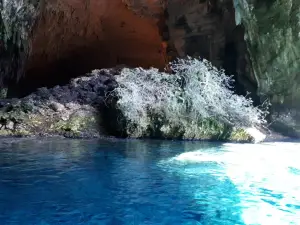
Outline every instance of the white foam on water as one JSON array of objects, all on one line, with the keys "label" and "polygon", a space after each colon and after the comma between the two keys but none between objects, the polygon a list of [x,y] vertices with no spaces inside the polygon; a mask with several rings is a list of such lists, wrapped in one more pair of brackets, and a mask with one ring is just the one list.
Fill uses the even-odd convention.
[{"label": "white foam on water", "polygon": [[257,129],[253,127],[251,128],[246,128],[245,131],[254,138],[254,142],[257,143],[259,143],[265,140],[266,136],[266,135]]},{"label": "white foam on water", "polygon": [[[300,211],[289,206],[293,205],[300,207],[300,176],[292,172],[292,170],[300,170],[300,144],[292,143],[269,143],[271,144],[247,145],[226,145],[225,149],[228,151],[226,169],[226,174],[240,190],[244,207],[243,210],[243,218],[246,224],[300,224]],[[236,157],[228,157],[231,155]],[[278,195],[278,198],[273,197]],[[252,193],[251,195],[246,193]]]},{"label": "white foam on water", "polygon": [[[285,143],[276,142],[272,143],[252,144],[224,144],[221,151],[214,151],[199,150],[180,154],[161,163],[172,165],[197,163],[212,162],[220,164],[223,175],[229,178],[239,191],[240,205],[242,212],[242,218],[245,224],[285,225],[292,224],[300,224],[300,143]],[[198,172],[200,176],[201,171],[194,170],[193,175]],[[183,173],[188,172],[184,169]]]}]

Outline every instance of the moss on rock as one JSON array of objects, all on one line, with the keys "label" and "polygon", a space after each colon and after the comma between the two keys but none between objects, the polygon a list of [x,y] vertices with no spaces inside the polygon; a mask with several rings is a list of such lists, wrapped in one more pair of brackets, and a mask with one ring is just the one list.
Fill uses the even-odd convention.
[{"label": "moss on rock", "polygon": [[99,131],[99,117],[96,112],[86,111],[82,110],[76,112],[69,116],[70,117],[66,120],[60,119],[56,121],[51,125],[50,130],[51,132],[56,133],[63,134],[64,136],[81,137],[82,137],[88,134],[94,133],[98,133]]},{"label": "moss on rock", "polygon": [[228,138],[229,141],[234,141],[241,142],[245,141],[246,142],[250,142],[254,141],[254,138],[244,129],[241,128],[237,129],[233,129],[231,132],[229,137]]},{"label": "moss on rock", "polygon": [[225,124],[217,121],[218,120],[212,119],[204,119],[197,122],[191,121],[190,122],[186,121],[182,126],[177,126],[173,127],[172,124],[167,124],[163,125],[160,129],[163,134],[164,137],[168,138],[175,137],[183,139],[209,140],[226,140],[229,135],[230,131],[229,127]]},{"label": "moss on rock", "polygon": [[[92,107],[86,107],[71,111],[72,113],[67,111],[59,113],[54,112],[53,110],[42,105],[32,112],[28,111],[28,104],[19,104],[11,105],[11,104],[6,107],[0,109],[0,136],[26,136],[41,135],[45,136],[60,135],[71,137],[95,137],[99,135],[99,123],[97,111]],[[65,119],[65,114],[68,115]]]},{"label": "moss on rock", "polygon": [[110,126],[110,132],[112,135],[119,136],[119,138],[122,133],[122,137],[139,138],[169,139],[188,140],[208,140],[223,141],[246,142],[253,142],[253,137],[245,131],[247,129],[240,128],[236,128],[212,118],[199,120],[198,122],[188,120],[184,121],[180,121],[180,123],[175,123],[161,116],[157,115],[149,114],[145,120],[147,120],[147,127],[143,128],[131,121],[127,120],[125,116],[117,108],[111,106],[109,115],[113,114],[118,115],[113,118],[109,118],[112,125],[114,126]]},{"label": "moss on rock", "polygon": [[63,86],[58,86],[48,89],[44,87],[39,89],[34,93],[20,99],[0,99],[0,136],[56,136],[56,135],[68,137],[81,138],[89,138],[98,137],[104,134],[101,123],[99,110],[103,104],[103,97],[107,90],[111,90],[115,85],[115,81],[113,76],[114,70],[107,70],[97,70],[92,72],[86,76],[72,80],[69,85]]}]

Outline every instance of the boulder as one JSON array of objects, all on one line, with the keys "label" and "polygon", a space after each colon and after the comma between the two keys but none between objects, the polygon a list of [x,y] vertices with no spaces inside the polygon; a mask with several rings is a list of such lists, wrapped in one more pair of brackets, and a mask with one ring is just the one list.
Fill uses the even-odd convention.
[{"label": "boulder", "polygon": [[111,70],[96,70],[84,77],[74,79],[66,86],[58,86],[48,89],[44,87],[33,93],[21,99],[8,99],[0,100],[0,136],[60,136],[82,138],[92,138],[107,135],[102,125],[100,110],[104,105],[104,97],[107,92],[116,86],[113,75],[111,75]]}]

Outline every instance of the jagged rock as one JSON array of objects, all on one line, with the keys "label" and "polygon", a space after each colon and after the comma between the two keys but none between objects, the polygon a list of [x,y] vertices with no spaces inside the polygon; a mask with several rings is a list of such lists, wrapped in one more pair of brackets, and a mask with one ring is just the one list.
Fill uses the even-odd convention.
[{"label": "jagged rock", "polygon": [[217,66],[223,66],[226,42],[233,41],[233,30],[235,29],[234,10],[231,0],[219,1],[190,1],[174,0],[169,3],[167,8],[168,12],[168,25],[171,41],[179,55],[179,56],[183,57],[187,55],[194,56],[200,56],[210,61]]},{"label": "jagged rock", "polygon": [[[109,70],[105,70],[106,75],[101,75],[105,71],[100,70],[96,70],[91,73],[83,77],[72,80],[68,86],[56,86],[50,89],[42,88],[30,95],[20,99],[3,100],[0,109],[0,136],[33,136],[40,135],[47,136],[60,135],[68,137],[98,137],[105,134],[101,121],[99,110],[104,104],[103,100],[106,93],[116,85],[114,79],[113,75],[110,75]],[[71,98],[65,96],[72,96]]]}]

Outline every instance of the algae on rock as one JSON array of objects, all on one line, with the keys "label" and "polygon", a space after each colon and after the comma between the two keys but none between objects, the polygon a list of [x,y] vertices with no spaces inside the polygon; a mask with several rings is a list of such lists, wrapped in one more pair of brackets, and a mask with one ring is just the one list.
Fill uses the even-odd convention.
[{"label": "algae on rock", "polygon": [[35,109],[29,112],[26,104],[14,103],[16,104],[9,104],[7,107],[1,108],[0,115],[0,136],[33,136],[37,135],[48,136],[58,135],[72,137],[98,137],[100,132],[99,124],[98,113],[92,106],[78,106],[78,109],[66,110],[59,113],[53,111],[47,104],[40,104],[37,106],[31,106]]},{"label": "algae on rock", "polygon": [[92,109],[81,109],[71,114],[68,119],[65,120],[60,118],[53,123],[50,127],[50,130],[54,133],[63,134],[64,136],[77,137],[91,137],[96,133],[101,132],[97,129],[99,129],[99,119],[98,121],[99,116],[97,111],[95,109],[91,108]]},{"label": "algae on rock", "polygon": [[101,124],[99,109],[103,103],[103,95],[114,86],[113,74],[111,75],[112,70],[101,70],[94,71],[85,77],[74,79],[67,86],[57,86],[51,89],[41,88],[36,92],[24,98],[18,99],[0,99],[0,136],[34,136],[38,135],[47,136],[62,136],[84,138],[89,138],[98,137],[104,133]]}]

